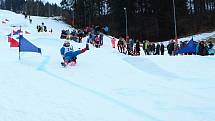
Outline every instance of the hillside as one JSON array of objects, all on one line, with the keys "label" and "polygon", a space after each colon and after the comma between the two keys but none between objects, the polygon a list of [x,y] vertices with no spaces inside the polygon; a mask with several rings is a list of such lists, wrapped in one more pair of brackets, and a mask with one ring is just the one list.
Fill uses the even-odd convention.
[{"label": "hillside", "polygon": [[[37,17],[32,17],[33,22],[31,25],[28,20],[25,20],[23,15],[16,14],[8,11],[0,10],[0,20],[10,20],[5,24],[0,24],[0,53],[1,57],[0,62],[0,120],[3,121],[215,121],[215,106],[214,101],[215,81],[214,76],[215,60],[214,56],[205,57],[195,56],[178,56],[174,57],[164,56],[149,56],[131,57],[118,53],[118,50],[111,48],[110,38],[105,36],[104,41],[104,46],[99,49],[90,46],[90,50],[78,57],[78,65],[67,68],[62,68],[60,64],[62,60],[59,50],[64,41],[59,38],[62,29],[69,29],[69,26],[62,22],[56,21],[51,18]],[[13,26],[22,26],[22,30],[30,32],[30,35],[23,35],[34,44],[42,49],[42,54],[32,53],[21,53],[21,60],[18,59],[18,48],[10,48],[7,40],[7,36],[12,30]],[[53,33],[38,33],[35,27],[43,22],[44,22],[48,29],[53,28]],[[79,44],[72,42],[75,49],[81,48],[85,46],[86,40],[83,38],[83,43]]]}]

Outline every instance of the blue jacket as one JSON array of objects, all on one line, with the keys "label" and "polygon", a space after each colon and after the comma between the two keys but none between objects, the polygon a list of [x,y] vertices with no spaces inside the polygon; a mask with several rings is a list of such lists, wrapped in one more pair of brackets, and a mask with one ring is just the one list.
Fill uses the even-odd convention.
[{"label": "blue jacket", "polygon": [[103,30],[106,32],[109,32],[109,29],[106,25]]},{"label": "blue jacket", "polygon": [[64,57],[66,56],[66,53],[73,51],[74,51],[72,46],[68,47],[62,47],[60,50],[61,55]]},{"label": "blue jacket", "polygon": [[81,50],[74,51],[72,46],[68,47],[62,47],[60,50],[62,56],[65,61],[70,61],[78,55],[81,54]]}]

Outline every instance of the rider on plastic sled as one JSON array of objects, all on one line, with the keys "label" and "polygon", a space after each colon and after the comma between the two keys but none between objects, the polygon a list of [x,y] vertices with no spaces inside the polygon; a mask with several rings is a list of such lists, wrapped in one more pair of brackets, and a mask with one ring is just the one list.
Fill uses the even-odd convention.
[{"label": "rider on plastic sled", "polygon": [[89,50],[89,46],[87,43],[86,48],[81,49],[76,51],[73,50],[73,46],[71,44],[70,46],[70,41],[65,41],[62,48],[60,50],[61,54],[63,58],[64,62],[61,63],[62,66],[66,67],[68,65],[74,65],[78,62],[76,62],[77,56],[85,52],[87,51],[85,50]]}]

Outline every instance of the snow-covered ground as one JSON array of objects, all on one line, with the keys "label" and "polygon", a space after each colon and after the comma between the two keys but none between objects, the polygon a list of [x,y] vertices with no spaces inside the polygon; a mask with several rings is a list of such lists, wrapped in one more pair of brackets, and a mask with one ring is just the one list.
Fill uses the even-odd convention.
[{"label": "snow-covered ground", "polygon": [[[24,15],[18,15],[11,12],[0,10],[0,20],[9,19],[8,24],[0,24],[0,98],[0,121],[215,121],[215,94],[214,96],[215,89],[215,56],[208,57],[192,56],[178,56],[174,57],[164,56],[150,56],[130,57],[120,54],[116,49],[112,49],[109,37],[105,37],[105,43],[103,47],[99,49],[94,48],[91,46],[89,51],[79,56],[78,57],[78,63],[75,67],[63,68],[59,65],[62,60],[59,50],[62,45],[63,41],[59,39],[61,30],[70,28],[62,22],[55,21],[50,18],[36,17],[32,17],[33,23],[29,25],[29,21],[24,19]],[[42,49],[42,55],[35,53],[21,53],[21,60],[18,59],[18,48],[9,48],[6,35],[10,33],[13,25],[22,26],[22,30],[30,32],[30,35],[23,35],[34,44]],[[37,33],[36,29],[36,25],[41,24],[43,21],[48,28],[53,28],[53,34],[47,33]],[[85,46],[85,40],[82,44],[73,43],[73,46],[77,49]],[[208,37],[204,36],[198,35],[202,37]]]}]

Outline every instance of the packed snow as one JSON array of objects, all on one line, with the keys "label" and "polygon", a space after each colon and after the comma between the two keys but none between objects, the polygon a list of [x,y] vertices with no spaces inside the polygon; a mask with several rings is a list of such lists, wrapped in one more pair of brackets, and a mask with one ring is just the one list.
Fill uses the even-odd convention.
[{"label": "packed snow", "polygon": [[[3,10],[0,10],[0,20],[3,21],[6,19],[10,20],[4,24],[0,22],[0,53],[1,57],[0,62],[0,121],[215,121],[215,97],[214,93],[215,89],[215,81],[214,76],[215,60],[214,56],[203,57],[199,56],[177,56],[173,57],[167,56],[147,56],[133,57],[121,54],[117,49],[111,48],[110,38],[105,35],[104,42],[104,46],[98,49],[90,45],[90,50],[78,57],[78,62],[76,66],[65,68],[61,67],[60,63],[62,59],[59,51],[64,41],[60,39],[60,34],[62,29],[72,29],[65,23],[44,17],[31,17],[33,21],[32,24],[22,15]],[[42,54],[32,53],[21,53],[21,60],[19,60],[19,55],[18,48],[10,48],[7,39],[7,35],[16,27],[21,27],[23,31],[31,32],[30,36],[24,33],[24,36],[31,42],[42,49]],[[54,33],[38,33],[35,27],[43,22],[47,26],[48,30],[52,28]],[[86,37],[81,44],[72,43],[76,49],[85,47],[86,41]],[[202,34],[197,36],[202,39],[214,34],[214,33]],[[184,38],[188,40],[191,38]]]}]

